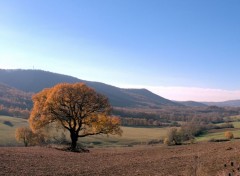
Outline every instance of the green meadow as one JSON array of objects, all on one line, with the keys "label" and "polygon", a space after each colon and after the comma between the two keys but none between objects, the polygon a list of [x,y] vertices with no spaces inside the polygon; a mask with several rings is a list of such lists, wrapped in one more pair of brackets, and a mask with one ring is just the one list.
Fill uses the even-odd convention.
[{"label": "green meadow", "polygon": [[217,132],[217,131],[213,133],[209,132],[207,132],[200,136],[195,139],[198,141],[208,141],[212,139],[226,139],[226,136],[225,138],[224,133],[227,131],[231,131],[233,134],[235,138],[240,138],[240,122],[236,121],[238,122],[231,122],[234,126],[234,128],[233,129],[219,130],[221,132]]}]

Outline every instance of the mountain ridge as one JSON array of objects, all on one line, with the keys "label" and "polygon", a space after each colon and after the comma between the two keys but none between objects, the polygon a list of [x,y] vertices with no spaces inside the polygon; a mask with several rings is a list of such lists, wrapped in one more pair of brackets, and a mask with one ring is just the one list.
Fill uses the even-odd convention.
[{"label": "mountain ridge", "polygon": [[189,100],[191,101],[174,101],[181,104],[182,104],[186,106],[193,107],[207,107],[208,105],[201,102],[193,101]]},{"label": "mountain ridge", "polygon": [[66,75],[47,71],[39,70],[34,70],[12,69],[13,70],[0,69],[0,83],[2,83],[23,91],[27,92],[31,92],[35,93],[40,91],[45,88],[51,87],[57,84],[62,82],[71,83],[82,82],[89,86],[93,88],[100,93],[108,97],[110,102],[112,106],[121,107],[152,107],[156,108],[162,106],[184,106],[180,104],[169,100],[155,94],[146,89],[127,89],[119,88],[114,86],[99,82],[88,81],[76,78],[76,77]]},{"label": "mountain ridge", "polygon": [[215,102],[203,102],[201,103],[205,104],[209,106],[213,106],[226,107],[240,107],[240,100],[227,100],[229,101]]}]

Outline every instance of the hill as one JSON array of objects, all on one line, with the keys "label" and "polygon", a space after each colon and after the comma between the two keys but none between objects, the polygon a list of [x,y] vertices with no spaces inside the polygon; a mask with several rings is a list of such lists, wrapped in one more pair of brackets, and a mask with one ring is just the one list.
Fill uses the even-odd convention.
[{"label": "hill", "polygon": [[192,101],[176,101],[176,102],[185,106],[194,107],[206,107],[209,106],[203,103]]},{"label": "hill", "polygon": [[32,108],[32,102],[31,98],[32,94],[31,93],[27,93],[23,91],[21,91],[17,89],[4,84],[1,84],[0,82],[0,114],[4,115],[8,115],[22,117],[28,117],[30,109]]},{"label": "hill", "polygon": [[51,87],[58,83],[65,82],[69,83],[82,82],[108,97],[112,106],[119,107],[150,107],[171,106],[183,106],[183,105],[173,102],[155,94],[145,89],[124,89],[102,83],[98,82],[92,82],[84,80],[79,79],[74,77],[60,74],[39,70],[23,70],[19,69],[15,70],[10,70],[0,69],[0,83],[2,83],[23,91],[36,93],[45,88]]},{"label": "hill", "polygon": [[0,83],[0,104],[4,104],[7,107],[19,107],[23,109],[31,109],[32,105],[31,96],[33,94],[21,91],[17,89]]},{"label": "hill", "polygon": [[214,106],[227,107],[240,107],[240,100],[228,100],[230,101],[216,102],[201,102],[203,103],[210,106]]}]

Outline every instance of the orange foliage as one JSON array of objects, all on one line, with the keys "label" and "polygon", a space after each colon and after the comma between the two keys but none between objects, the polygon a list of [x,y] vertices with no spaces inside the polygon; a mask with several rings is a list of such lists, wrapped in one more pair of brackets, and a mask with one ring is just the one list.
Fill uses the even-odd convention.
[{"label": "orange foliage", "polygon": [[229,131],[226,131],[224,134],[224,136],[228,139],[233,139],[234,137],[233,133]]},{"label": "orange foliage", "polygon": [[29,120],[31,129],[35,131],[45,126],[50,123],[54,122],[58,123],[70,132],[70,136],[72,140],[72,148],[75,148],[78,137],[83,137],[91,135],[102,134],[121,134],[122,132],[120,128],[120,122],[119,118],[110,116],[110,111],[111,107],[106,97],[96,92],[92,89],[81,83],[70,84],[66,83],[62,83],[53,87],[42,91],[33,96],[33,100],[34,104]]}]

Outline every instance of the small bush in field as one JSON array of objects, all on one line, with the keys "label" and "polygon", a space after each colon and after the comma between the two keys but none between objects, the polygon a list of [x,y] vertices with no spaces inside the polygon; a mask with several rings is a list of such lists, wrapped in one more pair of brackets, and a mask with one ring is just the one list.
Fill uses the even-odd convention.
[{"label": "small bush in field", "polygon": [[26,147],[30,145],[36,145],[41,144],[45,142],[45,139],[43,134],[39,132],[40,133],[33,133],[31,129],[28,127],[19,127],[21,128],[17,128],[15,132],[15,137],[18,142],[23,142],[24,146]]},{"label": "small bush in field", "polygon": [[31,130],[30,128],[26,127],[19,127],[21,128],[17,128],[15,133],[15,137],[18,142],[23,142],[24,146],[26,147],[31,143],[32,143],[33,138],[34,134]]},{"label": "small bush in field", "polygon": [[224,135],[227,139],[233,139],[234,137],[233,133],[229,131],[226,131]]},{"label": "small bush in field", "polygon": [[171,128],[168,132],[167,136],[164,141],[165,144],[170,145],[181,145],[183,140],[183,136],[181,132],[182,131],[177,130],[177,128]]},{"label": "small bush in field", "polygon": [[164,144],[167,145],[171,145],[171,144],[168,138],[165,138],[164,140]]}]

